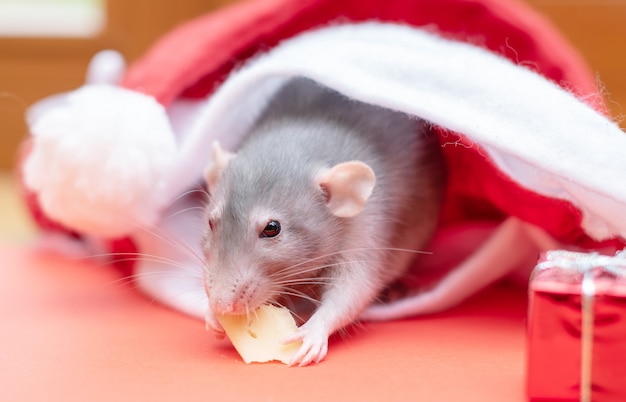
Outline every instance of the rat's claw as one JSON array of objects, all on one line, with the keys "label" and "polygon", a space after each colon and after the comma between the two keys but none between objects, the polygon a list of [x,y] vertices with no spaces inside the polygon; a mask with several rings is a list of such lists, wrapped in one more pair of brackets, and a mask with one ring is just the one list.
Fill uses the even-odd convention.
[{"label": "rat's claw", "polygon": [[318,363],[324,359],[328,351],[328,334],[320,332],[315,332],[308,330],[303,326],[291,336],[285,339],[282,343],[287,344],[302,341],[302,345],[293,357],[289,364],[289,366],[297,365],[301,367],[314,363]]},{"label": "rat's claw", "polygon": [[205,326],[207,331],[212,331],[217,339],[223,339],[225,336],[225,332],[222,326],[217,320],[213,311],[209,308],[205,316]]}]

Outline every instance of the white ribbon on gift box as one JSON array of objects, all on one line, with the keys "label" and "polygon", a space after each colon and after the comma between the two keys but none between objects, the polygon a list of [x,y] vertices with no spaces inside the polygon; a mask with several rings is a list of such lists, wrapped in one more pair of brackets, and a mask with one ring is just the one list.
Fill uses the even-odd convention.
[{"label": "white ribbon on gift box", "polygon": [[577,272],[583,275],[581,287],[581,312],[582,316],[581,329],[581,347],[580,402],[591,402],[592,384],[592,366],[594,319],[594,313],[593,309],[596,290],[592,269],[600,267],[605,271],[617,276],[626,276],[626,249],[612,256],[608,256],[595,253],[586,253],[563,250],[554,250],[546,252],[545,260],[536,265],[537,270],[552,268],[560,268],[564,270]]}]

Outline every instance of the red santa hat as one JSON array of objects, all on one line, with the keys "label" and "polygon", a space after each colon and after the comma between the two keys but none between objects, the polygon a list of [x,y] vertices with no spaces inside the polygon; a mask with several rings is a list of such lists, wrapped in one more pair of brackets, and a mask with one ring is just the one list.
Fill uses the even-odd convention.
[{"label": "red santa hat", "polygon": [[55,221],[57,229],[105,244],[106,251],[122,251],[115,239],[127,238],[142,252],[165,258],[179,258],[180,248],[164,238],[184,239],[185,244],[198,244],[200,225],[190,215],[172,214],[175,208],[188,211],[202,201],[182,197],[200,181],[213,139],[234,151],[268,98],[290,77],[305,76],[358,100],[398,110],[426,119],[437,127],[450,170],[448,192],[442,220],[443,225],[513,216],[538,226],[562,242],[590,249],[608,243],[620,248],[626,235],[626,187],[618,185],[626,168],[626,136],[607,116],[594,78],[576,52],[544,18],[515,0],[366,0],[252,0],[185,23],[162,38],[126,72],[116,55],[102,55],[93,64],[86,86],[42,102],[30,109],[31,147],[22,165],[24,182],[31,195],[31,205],[43,226]]}]

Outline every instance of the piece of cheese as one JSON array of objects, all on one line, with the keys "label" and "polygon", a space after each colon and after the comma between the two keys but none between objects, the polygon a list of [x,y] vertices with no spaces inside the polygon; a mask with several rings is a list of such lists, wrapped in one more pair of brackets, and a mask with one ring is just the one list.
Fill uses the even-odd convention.
[{"label": "piece of cheese", "polygon": [[268,305],[263,305],[248,315],[218,315],[217,319],[225,330],[226,334],[245,363],[258,362],[281,361],[287,365],[301,345],[301,342],[295,342],[287,345],[281,344],[282,340],[291,335],[298,329],[294,319],[287,308]]}]

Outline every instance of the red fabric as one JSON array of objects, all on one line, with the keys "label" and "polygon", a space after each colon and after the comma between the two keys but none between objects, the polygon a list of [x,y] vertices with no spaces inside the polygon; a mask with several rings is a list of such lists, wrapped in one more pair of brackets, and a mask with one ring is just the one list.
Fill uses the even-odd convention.
[{"label": "red fabric", "polygon": [[[180,96],[194,98],[207,96],[225,77],[230,70],[248,58],[275,45],[282,40],[305,30],[331,23],[375,19],[430,27],[445,36],[481,45],[518,63],[529,67],[580,95],[596,94],[595,80],[578,54],[544,18],[521,3],[508,0],[429,0],[407,1],[371,0],[367,1],[345,0],[268,0],[244,2],[187,23],[167,35],[128,71],[123,85],[150,93],[166,105]],[[479,146],[461,138],[459,143],[444,147],[450,169],[450,185],[443,216],[443,224],[453,224],[468,220],[487,219],[498,220],[511,214],[543,227],[559,240],[588,248],[594,248],[600,245],[586,236],[580,227],[581,213],[571,204],[541,196],[520,186],[505,176],[486,159]],[[586,97],[596,109],[607,113],[600,97]],[[451,141],[442,135],[442,143]]]},{"label": "red fabric", "polygon": [[620,249],[624,247],[623,241],[616,239],[598,242],[588,237],[580,226],[582,217],[581,212],[569,202],[546,197],[524,188],[494,167],[491,161],[484,156],[479,147],[458,134],[444,132],[440,136],[444,149],[449,169],[449,180],[443,214],[443,226],[471,220],[500,220],[507,216],[517,216],[523,220],[543,228],[549,233],[561,241],[588,249]]},{"label": "red fabric", "polygon": [[[518,63],[529,67],[580,95],[596,94],[595,80],[578,54],[546,20],[522,3],[511,0],[253,0],[239,3],[183,24],[163,37],[139,60],[130,67],[123,82],[123,86],[152,95],[166,106],[179,97],[201,98],[211,93],[231,70],[249,58],[304,30],[338,22],[376,20],[406,23],[418,26],[426,26],[446,36],[484,46]],[[442,133],[442,142],[455,143],[444,147],[450,170],[450,182],[443,215],[445,225],[480,219],[499,220],[510,214],[543,227],[561,241],[591,249],[600,245],[588,237],[580,227],[581,213],[571,204],[541,196],[518,185],[505,176],[485,157],[479,146],[460,136]],[[592,106],[607,113],[600,96],[585,96]],[[38,213],[37,218],[45,227],[46,217]],[[609,241],[617,247],[623,246],[621,240]],[[32,211],[39,211],[33,202]]]},{"label": "red fabric", "polygon": [[[520,2],[513,0],[385,0],[255,0],[243,2],[185,23],[164,37],[141,59],[132,66],[125,78],[123,85],[152,95],[166,105],[181,95],[192,97],[202,97],[210,93],[232,68],[254,55],[275,45],[282,40],[309,29],[337,22],[375,20],[405,23],[417,26],[431,26],[446,36],[482,45],[516,62],[530,66],[556,82],[564,84],[583,94],[596,93],[595,81],[580,57],[562,37],[539,15]],[[602,108],[600,101],[593,106]]]}]

